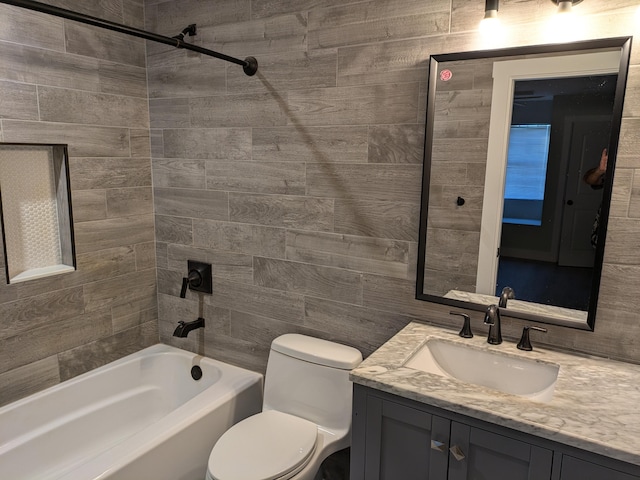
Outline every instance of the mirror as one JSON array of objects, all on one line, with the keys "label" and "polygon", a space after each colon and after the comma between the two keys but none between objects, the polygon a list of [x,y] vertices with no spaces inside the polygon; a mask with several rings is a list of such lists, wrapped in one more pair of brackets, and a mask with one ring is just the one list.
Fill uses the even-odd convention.
[{"label": "mirror", "polygon": [[595,317],[630,49],[630,37],[572,43],[430,56],[430,62],[416,293],[417,299],[477,310],[503,302],[503,314],[522,319],[593,330]]}]

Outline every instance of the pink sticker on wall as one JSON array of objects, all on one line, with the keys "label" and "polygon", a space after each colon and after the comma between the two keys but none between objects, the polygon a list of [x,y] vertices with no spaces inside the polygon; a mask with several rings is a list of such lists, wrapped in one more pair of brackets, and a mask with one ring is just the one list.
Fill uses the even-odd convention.
[{"label": "pink sticker on wall", "polygon": [[451,79],[453,75],[450,69],[445,69],[440,72],[440,80],[445,81],[445,82],[450,80]]}]

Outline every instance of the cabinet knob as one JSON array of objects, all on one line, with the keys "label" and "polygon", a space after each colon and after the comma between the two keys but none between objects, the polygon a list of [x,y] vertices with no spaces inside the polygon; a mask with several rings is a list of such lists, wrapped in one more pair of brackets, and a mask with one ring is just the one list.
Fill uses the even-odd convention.
[{"label": "cabinet knob", "polygon": [[431,440],[431,449],[434,450],[441,452],[443,452],[445,451],[445,447],[443,442],[438,441],[434,440]]},{"label": "cabinet knob", "polygon": [[449,449],[451,453],[457,461],[462,461],[465,457],[465,456],[462,450],[459,446],[455,445]]}]

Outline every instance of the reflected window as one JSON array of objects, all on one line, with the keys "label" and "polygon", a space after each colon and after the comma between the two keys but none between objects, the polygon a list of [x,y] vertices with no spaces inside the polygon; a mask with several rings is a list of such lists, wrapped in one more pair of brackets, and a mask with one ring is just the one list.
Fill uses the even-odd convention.
[{"label": "reflected window", "polygon": [[547,124],[529,124],[525,125],[512,125],[510,131],[505,186],[503,217],[503,223],[540,226],[542,222],[542,215],[545,187],[551,125]]}]

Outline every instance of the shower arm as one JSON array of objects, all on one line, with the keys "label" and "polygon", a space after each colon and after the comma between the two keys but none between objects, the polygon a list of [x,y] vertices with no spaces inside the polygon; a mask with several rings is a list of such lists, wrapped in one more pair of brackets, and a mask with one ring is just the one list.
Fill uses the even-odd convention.
[{"label": "shower arm", "polygon": [[195,35],[195,24],[190,25],[179,34],[174,37],[168,37],[95,17],[30,0],[0,0],[1,4],[6,4],[44,13],[113,31],[180,48],[193,51],[242,66],[245,74],[251,76],[257,72],[258,66],[257,60],[253,57],[247,57],[243,60],[191,44],[183,42],[184,34]]}]

